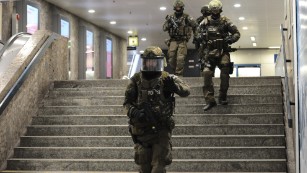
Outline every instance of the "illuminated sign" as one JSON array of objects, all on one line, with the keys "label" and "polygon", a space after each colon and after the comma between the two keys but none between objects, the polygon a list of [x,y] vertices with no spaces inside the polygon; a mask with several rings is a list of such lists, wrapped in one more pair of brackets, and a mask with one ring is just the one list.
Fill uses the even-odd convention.
[{"label": "illuminated sign", "polygon": [[136,36],[129,36],[128,39],[128,46],[131,47],[137,47],[138,45],[138,37]]}]

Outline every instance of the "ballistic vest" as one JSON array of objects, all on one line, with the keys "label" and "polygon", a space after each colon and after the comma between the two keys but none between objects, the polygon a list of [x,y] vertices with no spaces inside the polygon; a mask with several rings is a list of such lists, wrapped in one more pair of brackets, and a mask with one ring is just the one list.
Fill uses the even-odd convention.
[{"label": "ballistic vest", "polygon": [[178,26],[178,28],[170,27],[169,32],[169,36],[170,34],[171,39],[180,40],[185,40],[190,39],[192,33],[192,29],[190,28],[188,19],[188,15],[184,13],[181,17],[177,18],[176,17],[174,14],[171,15]]},{"label": "ballistic vest", "polygon": [[[163,71],[161,76],[157,78],[149,80],[142,78],[142,74],[140,72],[136,77],[136,83],[138,88],[137,91],[138,91],[137,104],[138,106],[145,102],[145,103],[149,104],[152,109],[154,116],[155,114],[155,119],[159,122],[166,120],[167,120],[173,115],[174,105],[174,98],[172,94],[169,98],[165,97],[164,91],[163,78],[167,77],[168,73]],[[141,107],[138,108],[142,109]]]}]

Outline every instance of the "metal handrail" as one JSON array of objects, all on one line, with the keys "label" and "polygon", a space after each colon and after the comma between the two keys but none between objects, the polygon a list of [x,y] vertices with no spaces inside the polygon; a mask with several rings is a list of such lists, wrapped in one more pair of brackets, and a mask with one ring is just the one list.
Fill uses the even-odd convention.
[{"label": "metal handrail", "polygon": [[283,24],[281,24],[280,29],[282,37],[282,48],[284,63],[285,80],[285,95],[286,95],[285,99],[286,103],[287,111],[288,124],[289,128],[292,128],[292,121],[291,110],[291,106],[289,92],[288,76],[287,67],[287,62],[291,62],[291,60],[287,60],[286,56],[285,47],[285,40],[284,31],[287,31],[287,28],[285,28],[284,29]]},{"label": "metal handrail", "polygon": [[26,79],[26,78],[29,74],[33,68],[39,61],[43,56],[49,47],[56,38],[58,38],[59,35],[55,33],[49,36],[49,37],[44,43],[37,53],[35,55],[28,65],[22,73],[14,84],[13,86],[8,92],[0,104],[0,117],[1,115],[9,103],[17,92],[18,90]]},{"label": "metal handrail", "polygon": [[9,46],[13,44],[15,40],[19,38],[20,36],[25,35],[33,35],[30,33],[25,32],[22,32],[18,33],[12,36],[4,45],[4,46],[0,51],[0,59],[1,59],[5,51]]}]

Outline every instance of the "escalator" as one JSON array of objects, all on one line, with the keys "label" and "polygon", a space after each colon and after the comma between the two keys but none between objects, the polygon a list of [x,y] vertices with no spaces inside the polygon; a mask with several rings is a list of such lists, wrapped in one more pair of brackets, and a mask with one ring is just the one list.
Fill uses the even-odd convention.
[{"label": "escalator", "polygon": [[22,33],[18,33],[11,37],[5,44],[1,43],[0,44],[0,76],[4,73],[9,65],[10,64],[11,64],[18,53],[23,47],[27,41],[28,41],[31,36],[31,34],[30,33],[20,32]]}]

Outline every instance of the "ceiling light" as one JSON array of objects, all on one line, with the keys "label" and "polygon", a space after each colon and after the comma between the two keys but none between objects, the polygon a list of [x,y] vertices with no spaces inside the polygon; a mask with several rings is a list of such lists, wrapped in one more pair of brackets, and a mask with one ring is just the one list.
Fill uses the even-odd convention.
[{"label": "ceiling light", "polygon": [[87,13],[95,13],[95,10],[91,9],[87,11],[89,12]]},{"label": "ceiling light", "polygon": [[239,17],[239,21],[240,19],[241,21],[246,19],[243,17]]},{"label": "ceiling light", "polygon": [[126,33],[131,34],[134,32],[130,30]]},{"label": "ceiling light", "polygon": [[241,4],[234,4],[234,7],[238,8],[241,7]]},{"label": "ceiling light", "polygon": [[166,9],[167,8],[163,6],[161,7],[160,8],[161,11],[165,11]]},{"label": "ceiling light", "polygon": [[142,50],[138,51],[142,54],[144,53],[144,50]]},{"label": "ceiling light", "polygon": [[248,27],[242,27],[243,30],[248,30]]},{"label": "ceiling light", "polygon": [[249,38],[252,40],[250,41],[255,41],[255,37],[253,36]]},{"label": "ceiling light", "polygon": [[115,23],[116,25],[116,21],[111,21],[110,24],[114,25]]},{"label": "ceiling light", "polygon": [[141,38],[142,41],[146,41],[148,39],[144,38]]},{"label": "ceiling light", "polygon": [[255,48],[257,45],[256,43],[252,43]]},{"label": "ceiling light", "polygon": [[280,47],[278,46],[271,46],[267,48],[271,49],[280,49]]}]

